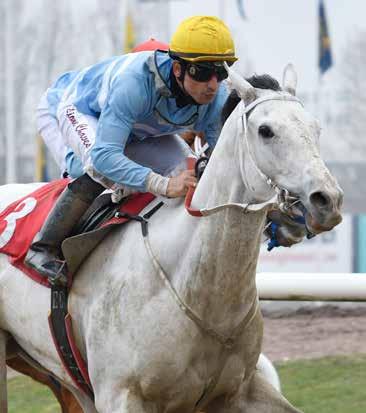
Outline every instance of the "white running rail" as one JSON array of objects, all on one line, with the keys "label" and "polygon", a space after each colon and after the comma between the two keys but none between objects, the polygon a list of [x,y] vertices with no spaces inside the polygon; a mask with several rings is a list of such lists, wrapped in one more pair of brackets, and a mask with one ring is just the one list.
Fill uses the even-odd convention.
[{"label": "white running rail", "polygon": [[366,301],[366,273],[267,273],[258,273],[256,281],[260,300],[320,301]]}]

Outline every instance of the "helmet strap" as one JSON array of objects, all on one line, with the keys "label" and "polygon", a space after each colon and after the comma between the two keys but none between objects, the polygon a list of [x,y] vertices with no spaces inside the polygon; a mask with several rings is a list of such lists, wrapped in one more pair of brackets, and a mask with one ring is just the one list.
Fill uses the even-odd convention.
[{"label": "helmet strap", "polygon": [[[184,80],[186,72],[186,65],[180,61],[178,61],[180,65],[181,69],[180,76],[176,78],[172,68],[171,72],[171,88],[172,94],[176,100],[177,107],[183,107],[189,105],[195,105],[199,106],[200,104],[196,102],[190,94],[189,95],[184,86]],[[179,80],[180,84],[178,83],[177,79]]]}]

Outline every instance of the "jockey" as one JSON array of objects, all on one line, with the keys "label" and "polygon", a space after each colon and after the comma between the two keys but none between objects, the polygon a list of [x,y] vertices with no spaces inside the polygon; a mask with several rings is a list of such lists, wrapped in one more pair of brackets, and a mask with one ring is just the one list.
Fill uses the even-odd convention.
[{"label": "jockey", "polygon": [[188,145],[174,134],[192,130],[202,131],[209,146],[214,147],[221,129],[220,114],[227,97],[226,86],[221,82],[228,76],[223,63],[231,64],[236,60],[233,40],[228,28],[220,19],[210,16],[195,16],[182,21],[171,40],[169,52],[161,50],[133,53],[111,58],[82,70],[65,73],[47,90],[43,98],[43,104],[49,118],[57,120],[57,128],[46,121],[40,131],[42,135],[49,133],[60,134],[68,149],[65,159],[66,168],[71,177],[76,177],[63,192],[33,242],[25,260],[26,264],[48,278],[51,283],[65,283],[67,279],[67,268],[62,260],[61,243],[72,231],[74,227],[96,197],[107,188],[147,192],[168,197],[179,197],[185,195],[189,187],[196,183],[193,171],[184,170],[176,176],[172,173],[190,152]]}]

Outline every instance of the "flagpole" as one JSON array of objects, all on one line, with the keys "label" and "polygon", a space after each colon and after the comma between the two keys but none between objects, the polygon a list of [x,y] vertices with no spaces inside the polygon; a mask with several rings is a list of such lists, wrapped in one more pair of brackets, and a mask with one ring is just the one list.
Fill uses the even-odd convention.
[{"label": "flagpole", "polygon": [[5,131],[6,147],[6,183],[12,183],[16,182],[16,159],[15,136],[15,118],[14,95],[14,67],[13,60],[14,56],[13,37],[14,24],[12,0],[7,0],[5,9],[5,33],[4,37],[5,45],[5,111],[6,127]]},{"label": "flagpole", "polygon": [[333,63],[332,55],[331,51],[327,20],[326,19],[325,5],[323,0],[319,0],[318,3],[318,65],[319,74],[318,77],[317,104],[316,105],[319,112],[319,118],[321,115],[321,121],[326,120],[322,118],[324,118],[323,95],[324,83],[323,76],[331,67]]}]

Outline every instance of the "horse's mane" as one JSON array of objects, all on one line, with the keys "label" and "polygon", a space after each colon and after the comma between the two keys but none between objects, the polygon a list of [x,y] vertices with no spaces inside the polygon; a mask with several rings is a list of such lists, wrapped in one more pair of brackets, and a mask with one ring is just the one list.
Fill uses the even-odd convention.
[{"label": "horse's mane", "polygon": [[[277,80],[266,74],[263,75],[254,75],[246,79],[254,88],[264,89],[268,89],[276,91],[282,90]],[[221,121],[223,125],[227,119],[240,101],[241,100],[234,89],[230,94],[225,103],[222,110],[221,115]]]}]

